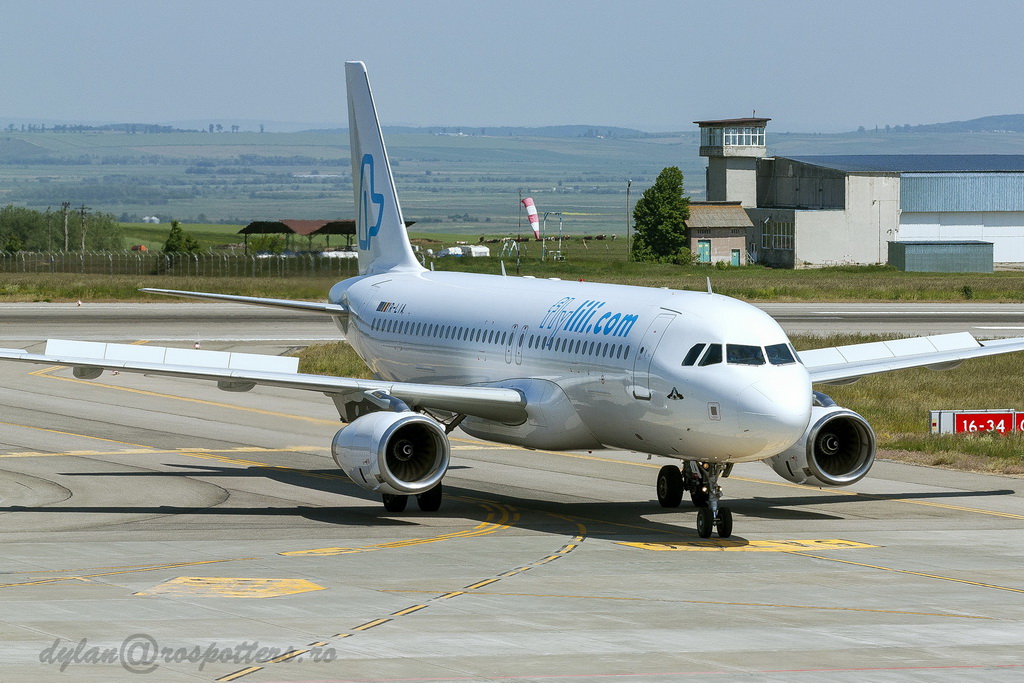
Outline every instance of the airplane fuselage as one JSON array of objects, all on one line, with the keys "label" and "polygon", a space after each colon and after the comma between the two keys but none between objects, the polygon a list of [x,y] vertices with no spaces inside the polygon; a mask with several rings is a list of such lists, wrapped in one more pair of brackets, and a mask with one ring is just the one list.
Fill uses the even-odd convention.
[{"label": "airplane fuselage", "polygon": [[700,292],[514,277],[423,271],[389,272],[344,280],[331,290],[330,300],[350,310],[342,329],[351,345],[379,378],[406,382],[513,387],[529,397],[528,421],[514,426],[470,417],[461,425],[468,433],[488,439],[547,449],[620,448],[691,460],[733,462],[762,459],[785,450],[801,436],[809,421],[812,393],[808,373],[797,360],[785,334],[775,321],[755,307],[728,297]]}]

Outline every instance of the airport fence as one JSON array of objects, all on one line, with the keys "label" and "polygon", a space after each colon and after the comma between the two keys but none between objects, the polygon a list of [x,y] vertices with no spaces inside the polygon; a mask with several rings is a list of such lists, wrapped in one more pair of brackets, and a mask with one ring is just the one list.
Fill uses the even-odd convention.
[{"label": "airport fence", "polygon": [[347,277],[357,274],[358,268],[354,253],[345,253],[346,257],[310,253],[277,255],[203,252],[196,254],[171,254],[159,252],[28,252],[0,253],[0,273],[62,273],[85,274],[236,277]]}]

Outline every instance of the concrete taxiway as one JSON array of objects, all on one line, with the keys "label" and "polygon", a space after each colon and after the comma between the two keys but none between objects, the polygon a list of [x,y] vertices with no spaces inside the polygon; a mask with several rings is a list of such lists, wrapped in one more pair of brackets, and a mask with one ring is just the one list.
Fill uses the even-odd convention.
[{"label": "concrete taxiway", "polygon": [[[878,462],[866,479],[847,489],[824,490],[790,485],[759,463],[737,467],[724,489],[736,521],[734,538],[701,540],[694,531],[695,509],[662,510],[654,500],[654,478],[663,461],[628,452],[541,453],[480,442],[456,434],[444,505],[439,513],[386,513],[375,496],[349,483],[331,461],[328,444],[339,426],[333,405],[325,396],[260,388],[245,394],[226,394],[205,383],[108,373],[96,381],[77,380],[68,370],[0,363],[0,679],[110,681],[143,672],[160,681],[376,681],[683,680],[858,681],[869,680],[1016,681],[1024,672],[1024,480]],[[277,321],[240,336],[251,341],[209,341],[203,348],[274,353],[305,342],[287,337],[288,321]],[[40,350],[44,336],[82,337],[66,327],[49,336],[28,315],[15,330],[3,323],[4,345]],[[163,321],[94,330],[112,340],[160,340]]]}]

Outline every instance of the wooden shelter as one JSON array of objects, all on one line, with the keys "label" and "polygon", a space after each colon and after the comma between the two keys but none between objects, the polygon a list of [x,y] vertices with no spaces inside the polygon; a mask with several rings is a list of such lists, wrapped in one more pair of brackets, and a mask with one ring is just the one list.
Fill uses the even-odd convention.
[{"label": "wooden shelter", "polygon": [[[294,236],[306,237],[311,248],[313,236],[326,236],[327,246],[330,247],[330,235],[344,235],[346,239],[346,248],[352,248],[352,237],[356,234],[355,219],[315,220],[302,220],[288,219],[275,221],[253,221],[238,232],[244,236],[247,253],[249,235],[258,234],[280,234],[286,236],[286,248],[291,249],[291,241]],[[406,221],[407,228],[416,221]]]}]

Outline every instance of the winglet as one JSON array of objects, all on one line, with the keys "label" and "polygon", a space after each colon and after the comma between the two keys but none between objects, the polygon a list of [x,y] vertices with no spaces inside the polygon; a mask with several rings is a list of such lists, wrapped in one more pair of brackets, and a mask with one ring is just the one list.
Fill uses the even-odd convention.
[{"label": "winglet", "polygon": [[412,250],[406,230],[365,67],[362,62],[346,62],[346,72],[349,124],[356,214],[359,272],[372,274],[394,270],[423,270]]}]

